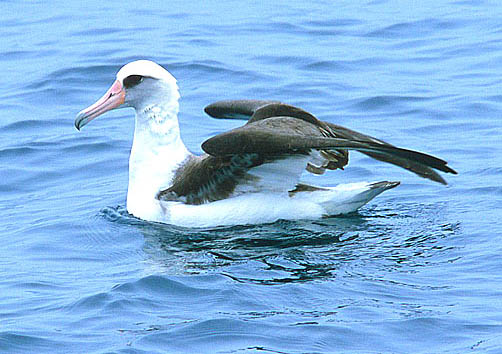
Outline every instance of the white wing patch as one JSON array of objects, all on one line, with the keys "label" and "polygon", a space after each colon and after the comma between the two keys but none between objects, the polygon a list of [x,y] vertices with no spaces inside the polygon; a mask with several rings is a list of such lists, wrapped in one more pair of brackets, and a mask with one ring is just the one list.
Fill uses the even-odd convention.
[{"label": "white wing patch", "polygon": [[235,195],[252,192],[260,192],[265,191],[282,192],[286,193],[294,189],[299,182],[301,174],[303,173],[310,158],[308,155],[291,155],[285,158],[272,161],[250,169],[247,174],[253,177],[238,185],[234,192]]}]

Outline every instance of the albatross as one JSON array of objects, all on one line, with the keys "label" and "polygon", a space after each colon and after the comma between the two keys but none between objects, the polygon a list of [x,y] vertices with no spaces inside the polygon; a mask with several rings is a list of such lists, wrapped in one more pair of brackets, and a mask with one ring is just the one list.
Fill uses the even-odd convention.
[{"label": "albatross", "polygon": [[110,110],[126,107],[133,107],[136,113],[134,135],[129,162],[129,181],[127,195],[127,211],[140,219],[189,227],[209,227],[227,225],[269,223],[282,219],[311,219],[353,212],[384,191],[396,187],[400,182],[391,181],[346,183],[333,186],[316,186],[302,182],[301,175],[310,174],[321,175],[327,170],[343,169],[348,163],[349,150],[355,150],[378,160],[397,165],[420,176],[443,184],[447,182],[435,171],[456,174],[446,161],[424,153],[398,147],[372,137],[332,123],[318,120],[314,115],[300,108],[277,101],[247,100],[228,100],[215,102],[204,108],[210,117],[248,120],[243,126],[214,136],[202,143],[203,154],[199,156],[189,152],[181,139],[178,118],[180,96],[176,80],[166,69],[152,61],[139,60],[128,63],[119,70],[111,87],[97,102],[78,113],[74,126],[79,130],[93,119]]}]

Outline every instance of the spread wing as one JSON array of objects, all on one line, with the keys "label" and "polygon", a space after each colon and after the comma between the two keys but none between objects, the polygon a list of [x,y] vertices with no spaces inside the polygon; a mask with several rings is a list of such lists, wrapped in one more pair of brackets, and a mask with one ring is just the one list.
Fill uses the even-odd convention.
[{"label": "spread wing", "polygon": [[249,117],[248,122],[243,126],[216,136],[205,141],[202,145],[203,150],[213,156],[229,156],[237,154],[257,153],[262,155],[271,154],[287,154],[319,152],[320,158],[324,159],[320,166],[311,165],[306,168],[311,172],[316,173],[316,167],[321,173],[325,169],[343,168],[348,162],[348,150],[356,150],[376,159],[402,167],[422,177],[444,184],[447,182],[434,170],[456,174],[456,172],[448,166],[446,161],[424,153],[396,147],[381,140],[328,122],[321,121],[311,114],[297,107],[273,101],[237,100],[215,102],[204,109],[211,117],[225,118],[236,118]]}]

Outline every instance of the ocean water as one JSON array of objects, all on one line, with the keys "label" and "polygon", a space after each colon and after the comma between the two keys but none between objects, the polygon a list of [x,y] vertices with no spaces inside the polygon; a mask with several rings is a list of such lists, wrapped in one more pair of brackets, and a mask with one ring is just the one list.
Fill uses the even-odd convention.
[{"label": "ocean water", "polygon": [[[3,74],[0,93],[0,353],[501,353],[502,350],[502,5],[494,1],[344,1],[206,2],[58,1],[4,1],[0,3],[0,61]],[[315,182],[328,185],[346,181],[401,180],[401,186],[383,194],[353,215],[318,220],[208,229],[188,229],[143,222],[125,213],[128,159],[134,122],[132,110],[110,112],[77,133],[73,125],[76,113],[99,98],[113,81],[117,70],[127,62],[142,58],[156,60],[178,78],[181,94],[180,122],[184,141],[191,150],[199,153],[202,140],[243,123],[208,118],[201,108],[219,99],[246,98],[275,99],[301,106],[321,118],[380,138],[393,144],[434,154],[448,161],[460,174],[446,176],[448,187],[423,180],[403,170],[354,153],[346,170],[326,174]]]}]

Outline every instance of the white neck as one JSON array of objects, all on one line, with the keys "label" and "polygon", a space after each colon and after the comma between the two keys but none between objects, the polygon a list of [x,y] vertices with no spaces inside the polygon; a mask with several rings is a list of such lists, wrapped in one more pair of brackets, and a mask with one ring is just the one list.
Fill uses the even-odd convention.
[{"label": "white neck", "polygon": [[178,95],[173,95],[170,101],[153,104],[142,104],[136,108],[136,119],[134,137],[129,163],[129,182],[127,200],[127,208],[130,213],[138,217],[151,220],[155,218],[153,214],[158,213],[159,205],[155,198],[160,189],[169,187],[171,183],[177,168],[190,154],[181,139],[177,116],[178,110]]}]

